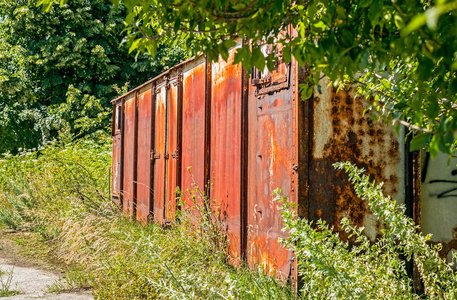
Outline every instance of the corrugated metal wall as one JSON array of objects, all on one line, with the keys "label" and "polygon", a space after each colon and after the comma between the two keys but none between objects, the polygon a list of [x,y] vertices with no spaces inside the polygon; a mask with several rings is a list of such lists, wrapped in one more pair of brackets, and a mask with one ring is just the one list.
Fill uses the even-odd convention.
[{"label": "corrugated metal wall", "polygon": [[364,114],[365,101],[356,97],[351,90],[335,90],[324,77],[320,83],[322,93],[315,91],[312,99],[301,101],[298,85],[306,80],[307,69],[298,66],[295,61],[287,64],[279,59],[273,72],[253,70],[252,76],[248,78],[240,65],[233,65],[234,54],[243,41],[239,40],[236,47],[231,49],[228,61],[209,62],[203,57],[190,60],[179,65],[113,101],[113,108],[120,112],[113,114],[113,199],[129,214],[144,222],[149,220],[164,223],[171,221],[177,208],[175,190],[178,185],[183,191],[195,189],[195,184],[220,204],[219,208],[228,231],[230,250],[236,265],[242,258],[252,265],[257,265],[284,278],[297,278],[293,254],[278,243],[278,237],[287,237],[282,230],[282,221],[277,204],[272,201],[274,189],[280,188],[290,201],[298,204],[298,215],[312,220],[323,219],[341,233],[340,220],[346,216],[356,225],[365,227],[365,233],[372,241],[380,234],[382,227],[369,210],[366,203],[357,198],[344,173],[334,170],[332,164],[338,161],[350,161],[360,167],[364,167],[376,182],[384,181],[384,191],[398,201],[407,204],[407,213],[422,222],[423,230],[437,234],[434,240],[446,243],[447,255],[456,244],[456,212],[454,187],[457,170],[449,169],[449,174],[443,174],[443,157],[431,162],[422,155],[422,191],[418,155],[408,152],[404,131],[397,135],[388,124],[374,121],[369,114]]}]

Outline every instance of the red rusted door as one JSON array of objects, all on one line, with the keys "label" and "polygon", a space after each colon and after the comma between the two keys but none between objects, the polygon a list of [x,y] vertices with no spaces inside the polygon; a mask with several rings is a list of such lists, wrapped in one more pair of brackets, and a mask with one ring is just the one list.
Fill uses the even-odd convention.
[{"label": "red rusted door", "polygon": [[177,168],[179,159],[178,142],[178,89],[179,77],[174,77],[169,81],[166,77],[157,85],[156,94],[155,137],[154,150],[151,155],[155,162],[154,171],[154,219],[160,223],[173,220],[176,208],[176,198]]},{"label": "red rusted door", "polygon": [[162,223],[164,218],[165,175],[166,129],[167,102],[166,95],[167,94],[166,87],[166,82],[159,83],[156,89],[155,134],[154,150],[151,154],[155,162],[154,171],[154,218],[157,222]]},{"label": "red rusted door", "polygon": [[[183,73],[183,120],[182,143],[182,184],[181,189],[185,192],[194,190],[193,182],[202,192],[205,187],[205,153],[206,149],[205,144],[205,101],[206,59],[203,57],[195,62],[184,66]],[[192,205],[191,200],[187,204]]]},{"label": "red rusted door", "polygon": [[220,206],[222,217],[228,231],[229,246],[231,255],[237,260],[241,255],[241,216],[240,209],[241,201],[240,197],[241,167],[241,83],[242,68],[240,64],[233,65],[235,50],[231,49],[228,61],[220,60],[212,64],[212,90],[211,113],[211,178],[213,178],[214,188],[211,193],[211,198],[216,201]]},{"label": "red rusted door", "polygon": [[143,222],[147,221],[149,216],[153,209],[151,202],[153,196],[152,191],[153,183],[153,179],[151,159],[151,151],[153,148],[153,134],[154,124],[152,124],[155,108],[153,98],[152,87],[150,85],[140,90],[138,98],[138,140],[137,189],[137,219]]},{"label": "red rusted door", "polygon": [[178,149],[178,91],[179,77],[175,77],[169,82],[167,90],[167,102],[166,134],[165,157],[166,161],[165,174],[165,219],[169,221],[173,220],[176,212],[176,193],[178,156],[179,156]]},{"label": "red rusted door", "polygon": [[124,107],[124,135],[123,139],[124,155],[124,163],[123,202],[123,209],[125,213],[130,214],[134,212],[135,198],[135,172],[136,166],[135,159],[136,161],[135,148],[135,126],[136,109],[135,92],[128,95],[125,100]]},{"label": "red rusted door", "polygon": [[290,201],[295,202],[296,198],[295,194],[294,171],[296,153],[294,139],[294,107],[295,103],[293,87],[290,83],[292,79],[291,65],[279,60],[276,69],[271,73],[267,71],[255,72],[250,82],[249,105],[249,186],[248,217],[249,223],[247,257],[250,265],[259,265],[267,272],[276,274],[283,278],[288,277],[292,272],[291,267],[293,255],[279,243],[278,238],[285,238],[286,234],[282,232],[283,224],[279,204],[272,201],[274,197],[272,192],[277,188],[282,188],[282,194],[288,196]]}]

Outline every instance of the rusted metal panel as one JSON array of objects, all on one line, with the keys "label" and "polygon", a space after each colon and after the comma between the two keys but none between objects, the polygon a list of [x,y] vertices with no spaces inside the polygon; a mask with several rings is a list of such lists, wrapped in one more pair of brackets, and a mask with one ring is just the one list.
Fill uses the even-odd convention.
[{"label": "rusted metal panel", "polygon": [[[293,88],[289,85],[283,85],[284,81],[268,83],[268,92],[265,92],[264,87],[255,81],[251,81],[251,86],[249,96],[249,124],[250,128],[249,143],[249,199],[248,206],[249,234],[247,259],[250,265],[258,265],[270,273],[275,273],[283,278],[287,278],[292,271],[293,260],[293,254],[287,250],[279,243],[278,238],[284,238],[288,235],[282,231],[283,224],[278,203],[272,201],[274,197],[272,191],[277,188],[281,188],[283,195],[288,196],[290,202],[296,202],[296,182],[293,178],[294,174],[294,168],[297,164],[294,137],[294,111],[295,101]],[[277,65],[277,70],[271,72],[274,74],[290,70],[290,66],[282,62]],[[288,73],[286,82],[293,78],[293,74]],[[260,76],[259,82],[266,81]]]},{"label": "rusted metal panel", "polygon": [[175,77],[174,79],[170,80],[167,86],[167,102],[166,141],[166,152],[165,156],[166,161],[165,180],[165,219],[168,221],[172,221],[175,215],[176,209],[176,196],[177,170],[179,154],[178,145],[178,85],[179,77]]},{"label": "rusted metal panel", "polygon": [[135,160],[136,160],[135,153],[135,93],[128,95],[124,104],[124,131],[123,136],[124,158],[123,165],[124,163],[123,186],[123,209],[125,213],[130,214],[134,212],[134,190],[135,180],[134,175],[136,167]]},{"label": "rusted metal panel", "polygon": [[205,82],[206,62],[203,57],[195,62],[185,66],[183,70],[183,115],[182,120],[183,124],[182,129],[182,169],[183,167],[181,188],[183,191],[195,189],[193,182],[202,192],[205,187],[205,117],[205,90],[206,86]]},{"label": "rusted metal panel", "polygon": [[166,81],[157,84],[156,93],[155,136],[154,150],[151,154],[151,158],[154,159],[155,164],[154,169],[154,220],[160,223],[163,222],[165,214],[164,206],[165,184],[165,172],[166,162],[165,158],[166,146],[166,126],[167,104],[167,100]]},{"label": "rusted metal panel", "polygon": [[153,128],[151,121],[155,112],[154,109],[152,86],[148,86],[139,91],[138,102],[138,152],[137,175],[137,219],[143,222],[146,222],[150,213],[151,213],[154,208],[150,207],[152,194],[151,178],[153,177],[151,166],[151,152],[153,148],[153,142],[151,138],[153,134]]},{"label": "rusted metal panel", "polygon": [[[316,91],[313,98],[307,101],[313,101],[313,117],[312,130],[313,146],[310,164],[310,183],[308,192],[309,200],[309,220],[323,219],[344,237],[345,235],[341,228],[340,222],[343,217],[348,217],[353,224],[365,228],[364,233],[372,242],[380,233],[381,225],[369,210],[367,203],[356,196],[353,188],[348,182],[348,176],[344,172],[335,170],[332,164],[341,161],[349,161],[360,167],[364,167],[369,175],[378,182],[384,182],[383,191],[398,202],[404,204],[404,166],[405,162],[403,133],[399,137],[390,126],[381,121],[377,122],[371,119],[369,114],[364,114],[365,100],[354,96],[353,92],[345,90],[338,91],[331,87],[323,89],[323,95]],[[328,79],[324,79],[319,83],[323,87],[327,87],[329,83]]]},{"label": "rusted metal panel", "polygon": [[432,234],[431,243],[441,243],[443,247],[439,254],[450,262],[452,261],[452,254],[457,252],[457,158],[449,158],[446,154],[439,153],[436,158],[431,159],[429,153],[421,152],[422,159],[421,164],[422,169],[421,176],[421,210],[420,221],[421,229],[424,234]]},{"label": "rusted metal panel", "polygon": [[118,207],[121,206],[121,193],[122,187],[121,183],[122,179],[121,165],[122,161],[121,159],[122,145],[122,136],[121,132],[122,116],[122,101],[113,104],[112,136],[113,147],[112,162],[112,198],[115,203]]},{"label": "rusted metal panel", "polygon": [[[211,120],[211,174],[215,188],[211,192],[211,198],[220,204],[221,214],[227,227],[230,252],[235,261],[241,257],[240,232],[241,226],[240,203],[241,148],[241,81],[242,69],[240,64],[233,65],[235,49],[231,49],[229,53],[229,57],[226,62],[220,58],[218,62],[213,62],[211,71],[212,79]],[[241,44],[239,40],[238,47]]]}]

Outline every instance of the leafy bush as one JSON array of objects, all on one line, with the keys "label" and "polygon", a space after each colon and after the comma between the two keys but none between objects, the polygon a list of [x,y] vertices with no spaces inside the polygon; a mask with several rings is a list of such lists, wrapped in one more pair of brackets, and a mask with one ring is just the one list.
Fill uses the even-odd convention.
[{"label": "leafy bush", "polygon": [[352,245],[340,239],[338,233],[334,233],[324,221],[319,221],[315,224],[305,219],[296,218],[295,205],[288,202],[286,197],[280,196],[280,190],[275,191],[277,201],[282,203],[285,230],[289,230],[290,236],[282,242],[294,252],[298,258],[302,289],[302,296],[307,299],[422,299],[423,295],[419,295],[414,291],[412,281],[407,275],[404,257],[408,260],[413,258],[423,282],[426,297],[432,299],[457,299],[457,278],[450,267],[438,255],[437,247],[431,248],[427,243],[430,237],[422,235],[412,220],[404,214],[405,208],[381,193],[382,184],[377,185],[369,180],[368,175],[362,175],[363,171],[347,162],[333,165],[339,169],[343,169],[349,173],[350,182],[354,184],[357,195],[368,202],[370,209],[385,225],[382,236],[373,244],[363,235],[363,228],[354,228],[346,218],[342,220],[343,229],[356,240]]}]

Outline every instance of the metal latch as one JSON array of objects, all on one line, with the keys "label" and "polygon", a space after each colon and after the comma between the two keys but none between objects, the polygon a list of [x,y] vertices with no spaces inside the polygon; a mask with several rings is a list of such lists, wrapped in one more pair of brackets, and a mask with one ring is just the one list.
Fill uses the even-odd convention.
[{"label": "metal latch", "polygon": [[160,154],[156,154],[155,151],[151,151],[150,156],[150,158],[151,160],[160,159]]},{"label": "metal latch", "polygon": [[173,160],[174,159],[178,159],[179,155],[178,154],[178,150],[175,150],[173,154],[172,155]]},{"label": "metal latch", "polygon": [[165,153],[164,156],[165,159],[169,159],[169,154],[167,153]]}]

